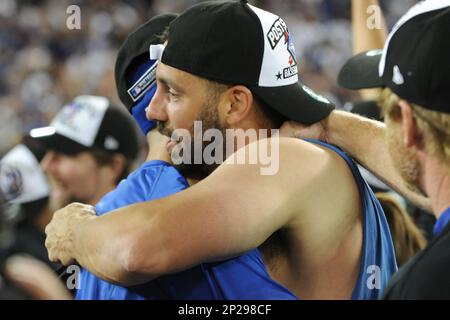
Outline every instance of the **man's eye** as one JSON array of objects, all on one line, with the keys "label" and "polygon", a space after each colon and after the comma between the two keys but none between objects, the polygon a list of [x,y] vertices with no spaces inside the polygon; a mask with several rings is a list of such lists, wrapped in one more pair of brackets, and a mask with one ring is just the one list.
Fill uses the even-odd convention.
[{"label": "man's eye", "polygon": [[178,95],[174,92],[169,90],[168,93],[169,98],[176,98]]}]

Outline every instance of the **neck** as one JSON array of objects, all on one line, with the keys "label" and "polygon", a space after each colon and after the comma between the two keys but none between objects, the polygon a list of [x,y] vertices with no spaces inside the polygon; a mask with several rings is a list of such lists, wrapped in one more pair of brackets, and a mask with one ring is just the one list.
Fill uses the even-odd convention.
[{"label": "neck", "polygon": [[112,184],[113,185],[108,185],[100,188],[96,194],[96,195],[91,198],[90,200],[86,201],[79,201],[77,202],[81,202],[94,206],[108,193],[115,189],[116,185]]},{"label": "neck", "polygon": [[189,185],[190,186],[194,185],[200,181],[200,180],[192,178],[186,178],[187,181]]},{"label": "neck", "polygon": [[443,211],[450,207],[450,175],[448,174],[448,170],[445,165],[436,160],[435,158],[427,157],[422,175],[422,185],[425,192],[429,197],[431,199],[432,207],[435,217],[439,218]]},{"label": "neck", "polygon": [[166,147],[169,138],[161,134],[155,129],[153,129],[148,133],[146,137],[148,144],[149,151],[146,159],[147,161],[156,160],[161,160],[166,162],[171,163],[170,155],[168,153]]},{"label": "neck", "polygon": [[[257,120],[251,119],[240,123],[235,126],[230,127],[226,128],[232,130],[234,139],[234,149],[231,151],[235,152],[239,149],[240,145],[236,145],[236,139],[240,142],[242,138],[241,135],[241,131],[245,132],[245,133],[254,131],[256,134],[256,136],[250,135],[245,135],[244,145],[247,145],[255,141],[263,139],[272,137],[272,131],[279,130],[279,128],[274,128],[263,122],[263,120]],[[240,133],[237,135],[235,134]]]}]

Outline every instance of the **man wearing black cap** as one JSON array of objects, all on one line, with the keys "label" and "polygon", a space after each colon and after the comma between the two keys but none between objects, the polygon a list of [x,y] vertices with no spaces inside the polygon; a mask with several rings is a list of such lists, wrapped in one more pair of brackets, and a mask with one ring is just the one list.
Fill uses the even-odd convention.
[{"label": "man wearing black cap", "polygon": [[[378,87],[385,88],[380,97],[379,104],[384,115],[386,126],[342,112],[333,112],[321,125],[308,128],[296,128],[300,136],[308,136],[320,126],[326,128],[321,134],[330,142],[340,146],[365,163],[372,162],[369,166],[376,170],[375,162],[382,166],[396,168],[401,175],[403,181],[395,183],[398,189],[404,183],[411,189],[430,197],[432,210],[437,219],[433,232],[435,236],[428,246],[394,276],[385,294],[386,299],[450,299],[450,280],[448,271],[450,267],[450,151],[450,91],[447,86],[450,76],[450,64],[448,58],[450,54],[450,1],[429,0],[421,2],[409,10],[396,24],[390,34],[383,50],[366,52],[353,57],[342,69],[338,80],[342,86],[352,89],[371,88]],[[389,153],[394,165],[390,164],[388,159],[382,157]],[[381,175],[388,182],[392,175]],[[372,148],[367,148],[363,146],[371,144]],[[383,144],[386,136],[387,144]]]},{"label": "man wearing black cap", "polygon": [[[53,259],[67,261],[73,258],[92,271],[105,274],[112,280],[131,284],[138,283],[206,261],[216,261],[257,247],[271,277],[301,298],[345,298],[364,299],[377,298],[396,268],[394,252],[386,220],[378,202],[350,159],[332,146],[273,136],[268,139],[253,140],[247,136],[246,144],[217,168],[205,161],[192,165],[186,160],[175,167],[190,177],[207,177],[194,186],[167,198],[138,204],[117,210],[113,214],[95,218],[89,206],[73,205],[57,212],[47,231],[47,247]],[[260,129],[259,133],[278,128],[286,118],[308,123],[319,121],[328,115],[334,106],[298,81],[296,55],[291,36],[284,21],[279,17],[241,1],[203,2],[189,9],[172,22],[169,29],[169,39],[157,71],[157,90],[148,108],[147,117],[158,121],[158,130],[172,139],[166,146],[172,157],[177,149],[188,150],[195,135],[196,120],[200,120],[204,128],[223,132],[231,128],[232,136],[227,136],[227,143],[233,141],[243,130]],[[262,174],[264,165],[261,161],[255,164],[235,165],[234,159],[244,159],[253,148],[265,151],[273,146],[279,147],[271,155],[279,160],[279,171],[271,176]],[[112,252],[126,252],[126,259],[120,263]],[[151,56],[158,57],[158,47],[150,47]],[[100,241],[93,243],[88,238],[94,232]],[[69,232],[73,237],[62,239],[56,235]],[[112,242],[113,238],[127,238],[127,243]],[[198,148],[204,155],[209,145]]]},{"label": "man wearing black cap", "polygon": [[135,127],[128,115],[110,104],[109,100],[105,97],[84,95],[76,97],[71,103],[63,107],[48,127],[38,128],[31,130],[30,135],[42,143],[48,150],[41,162],[43,169],[49,176],[52,186],[52,202],[57,201],[51,206],[58,208],[74,201],[78,201],[94,205],[108,192],[115,188],[116,184],[127,175],[132,162],[138,154],[138,142]]},{"label": "man wearing black cap", "polygon": [[[145,110],[156,91],[156,69],[157,61],[149,59],[148,49],[150,45],[162,43],[160,36],[168,25],[176,16],[172,14],[163,14],[153,18],[129,35],[119,50],[115,68],[116,81],[119,97],[133,115],[136,121],[147,138],[149,149],[147,161],[120,183],[117,188],[103,197],[96,206],[96,215],[102,215],[129,204],[162,198],[183,190],[189,186],[185,178],[170,164],[170,157],[166,149],[168,138],[157,131],[155,122],[146,119]],[[208,299],[297,299],[294,295],[281,287],[266,274],[263,264],[257,260],[258,254],[255,249],[236,258],[219,263],[198,265],[185,271],[162,277],[138,286],[124,287],[110,283],[99,278],[85,269],[81,270],[79,287],[76,295],[76,299],[175,299],[179,300]],[[127,252],[117,252],[118,256]]]}]

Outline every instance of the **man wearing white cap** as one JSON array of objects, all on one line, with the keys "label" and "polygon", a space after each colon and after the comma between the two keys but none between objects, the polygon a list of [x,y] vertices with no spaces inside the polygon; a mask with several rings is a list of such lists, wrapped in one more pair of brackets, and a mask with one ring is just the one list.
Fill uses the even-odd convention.
[{"label": "man wearing white cap", "polygon": [[31,130],[30,135],[37,140],[43,143],[48,150],[41,163],[44,171],[48,174],[53,187],[52,200],[57,199],[60,203],[54,204],[54,210],[73,201],[85,202],[94,205],[107,193],[115,188],[118,182],[127,176],[132,162],[138,154],[138,143],[137,132],[130,116],[113,106],[106,97],[84,95],[76,97],[71,103],[63,107],[48,127],[38,128]]},{"label": "man wearing white cap", "polygon": [[5,197],[8,202],[13,205],[18,205],[17,215],[15,218],[17,224],[12,244],[9,249],[9,253],[27,253],[54,267],[50,262],[44,245],[45,241],[45,236],[44,231],[45,227],[51,220],[53,213],[49,208],[49,203],[50,187],[46,177],[38,163],[43,153],[35,146],[31,145],[30,141],[24,139],[24,144],[19,144],[9,151],[0,161],[0,191]]}]

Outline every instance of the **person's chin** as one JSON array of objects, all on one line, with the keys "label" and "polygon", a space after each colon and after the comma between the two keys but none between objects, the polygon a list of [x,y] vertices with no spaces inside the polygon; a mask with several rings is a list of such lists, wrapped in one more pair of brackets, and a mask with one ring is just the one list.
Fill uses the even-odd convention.
[{"label": "person's chin", "polygon": [[67,190],[60,188],[53,188],[50,199],[50,205],[52,209],[57,210],[63,207],[72,202],[74,202],[73,197]]},{"label": "person's chin", "polygon": [[178,142],[173,140],[169,140],[166,145],[166,149],[169,154],[172,154],[173,149],[177,146]]}]

